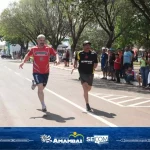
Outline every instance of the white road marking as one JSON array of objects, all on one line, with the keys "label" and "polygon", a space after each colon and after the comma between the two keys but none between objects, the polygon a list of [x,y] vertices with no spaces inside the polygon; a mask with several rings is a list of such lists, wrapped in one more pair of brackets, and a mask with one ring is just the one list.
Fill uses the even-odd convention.
[{"label": "white road marking", "polygon": [[9,71],[12,71],[12,69],[8,68]]},{"label": "white road marking", "polygon": [[3,67],[7,68],[9,71],[13,70],[11,69],[6,66]]},{"label": "white road marking", "polygon": [[132,101],[134,101],[142,98],[140,97],[136,97],[138,98],[135,98],[123,101],[117,103],[119,103],[120,104]]},{"label": "white road marking", "polygon": [[[70,104],[79,109],[83,111],[85,111],[85,109],[71,101],[56,93],[46,88],[44,89],[56,96]],[[102,122],[111,127],[118,127],[116,125],[98,116],[94,114],[88,112],[86,113],[93,117],[97,119]]]},{"label": "white road marking", "polygon": [[117,99],[125,98],[129,96],[123,96],[121,97],[117,97],[110,99],[108,99],[109,101]]},{"label": "white road marking", "polygon": [[[50,66],[53,68],[62,69],[62,70],[66,70],[69,71],[67,70],[71,71],[73,69],[69,68],[64,68],[57,66]],[[74,70],[74,72],[77,72],[77,70]]]},{"label": "white road marking", "polygon": [[16,72],[14,72],[16,75],[21,76],[20,73]]},{"label": "white road marking", "polygon": [[95,93],[96,96],[100,95],[104,95],[101,93]]},{"label": "white road marking", "polygon": [[150,106],[123,106],[126,107],[138,107],[143,108],[141,107],[145,108],[149,108]]},{"label": "white road marking", "polygon": [[[68,103],[81,110],[85,112],[86,110],[80,106],[71,101],[64,97],[52,91],[47,88],[45,88],[45,90],[54,95],[58,97],[62,100]],[[87,114],[93,117],[94,118],[95,118],[100,121],[111,127],[118,127],[116,125],[98,116],[94,114],[87,112]],[[27,80],[31,82],[31,80],[27,78],[24,78]]]},{"label": "white road marking", "polygon": [[[99,98],[103,100],[111,103],[117,105],[121,107],[146,107],[144,108],[149,107],[150,107],[150,106],[139,106],[135,105],[138,103],[135,104],[128,105],[124,106],[126,105],[121,105],[124,103],[137,100],[141,99],[145,99],[146,100],[147,98],[148,101],[144,101],[139,103],[138,104],[138,105],[143,104],[149,102],[149,100],[148,99],[148,98],[141,97],[137,97],[132,99],[125,100],[118,102],[114,102],[110,100],[120,99],[118,98],[123,98],[128,97],[126,98],[131,98],[134,96],[130,96],[118,95],[111,95],[105,96],[107,94],[103,94],[104,96],[103,95],[102,97],[102,93],[88,93],[91,95],[95,97]],[[110,99],[106,99],[104,98],[111,97],[112,96],[117,96],[117,97]],[[99,95],[101,96],[98,96]]]},{"label": "white road marking", "polygon": [[103,98],[105,98],[113,96],[114,95],[110,95],[106,96],[103,96]]},{"label": "white road marking", "polygon": [[117,105],[121,107],[123,107],[123,105],[117,103],[112,101],[110,101],[102,97],[100,97],[91,93],[88,94],[95,97],[96,97],[103,100],[111,103]]},{"label": "white road marking", "polygon": [[146,101],[145,101],[138,103],[130,105],[128,106],[134,106],[146,103],[150,102],[150,100]]},{"label": "white road marking", "polygon": [[7,65],[6,67],[5,65],[4,67],[8,69]]},{"label": "white road marking", "polygon": [[27,78],[24,78],[27,80],[31,82],[33,81]]}]

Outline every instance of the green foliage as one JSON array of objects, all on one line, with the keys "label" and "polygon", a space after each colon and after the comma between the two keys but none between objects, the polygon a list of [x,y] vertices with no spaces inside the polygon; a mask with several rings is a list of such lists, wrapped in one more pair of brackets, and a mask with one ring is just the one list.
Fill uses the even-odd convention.
[{"label": "green foliage", "polygon": [[60,44],[62,40],[69,32],[68,22],[62,14],[59,7],[59,3],[55,3],[55,5],[54,6],[52,0],[31,0],[33,1],[27,0],[22,0],[18,3],[14,3],[1,14],[1,23],[3,35],[6,35],[6,31],[8,37],[8,34],[22,38],[22,36],[26,38],[27,40],[32,42],[35,43],[36,41],[36,37],[40,34],[45,34],[45,35],[49,41],[54,47],[55,48]]},{"label": "green foliage", "polygon": [[82,49],[82,43],[84,40],[88,40],[92,42],[92,48],[95,50],[99,50],[102,46],[113,47],[124,47],[129,44],[137,45],[138,47],[143,46],[146,48],[150,47],[150,6],[150,0],[20,0],[19,2],[15,2],[11,4],[8,8],[3,11],[0,17],[0,35],[6,40],[13,44],[19,43],[17,44],[23,45],[31,40],[35,45],[37,35],[44,34],[49,42],[56,48],[66,36],[70,36],[70,42],[72,46],[72,51]]},{"label": "green foliage", "polygon": [[91,47],[92,45],[92,49],[94,49],[96,51],[102,50],[101,49],[104,45],[105,47],[105,42],[106,42],[108,37],[107,35],[102,28],[99,27],[96,23],[94,24],[95,23],[92,23],[88,24],[85,28],[85,29],[82,34],[80,38],[77,46],[77,50],[82,50],[83,46],[81,45],[83,45],[83,41],[86,41],[87,40],[91,42],[92,43]]}]

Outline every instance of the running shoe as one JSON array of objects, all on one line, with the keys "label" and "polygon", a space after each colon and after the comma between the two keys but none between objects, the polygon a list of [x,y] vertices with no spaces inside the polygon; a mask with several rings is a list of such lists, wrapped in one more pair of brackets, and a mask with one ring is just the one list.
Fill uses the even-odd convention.
[{"label": "running shoe", "polygon": [[32,84],[31,89],[34,90],[36,86],[35,82],[36,81],[32,80]]},{"label": "running shoe", "polygon": [[44,112],[47,112],[46,106],[45,108],[42,108],[43,113]]},{"label": "running shoe", "polygon": [[86,104],[86,110],[90,112],[92,112],[92,110],[89,104]]}]

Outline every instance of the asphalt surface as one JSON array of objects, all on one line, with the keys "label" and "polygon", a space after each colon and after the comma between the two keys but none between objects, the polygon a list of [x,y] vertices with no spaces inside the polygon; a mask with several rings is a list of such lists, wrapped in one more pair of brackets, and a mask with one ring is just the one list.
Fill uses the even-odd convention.
[{"label": "asphalt surface", "polygon": [[150,122],[149,118],[150,114],[150,99],[149,97],[150,91],[135,86],[123,84],[117,84],[111,81],[104,80],[97,76],[94,80],[93,87],[89,94],[90,104],[94,111],[93,113],[86,112],[85,108],[85,104],[83,96],[83,91],[79,80],[78,79],[78,73],[76,70],[72,75],[70,68],[64,68],[62,65],[58,66],[51,65],[49,80],[47,86],[44,91],[45,95],[45,102],[47,106],[48,112],[44,114],[41,110],[41,105],[38,99],[37,92],[37,87],[34,91],[31,90],[32,70],[32,63],[26,63],[23,69],[19,69],[20,60],[12,60],[0,59],[0,126],[17,126],[30,127],[35,126],[60,127],[80,127],[84,126],[91,127],[122,127],[129,126],[127,127],[138,126],[150,126]]}]

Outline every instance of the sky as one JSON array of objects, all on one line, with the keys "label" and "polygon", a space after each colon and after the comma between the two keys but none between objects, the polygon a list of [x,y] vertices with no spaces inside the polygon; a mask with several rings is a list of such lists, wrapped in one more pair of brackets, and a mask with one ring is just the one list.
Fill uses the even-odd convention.
[{"label": "sky", "polygon": [[0,12],[1,14],[3,10],[8,7],[8,5],[12,2],[17,1],[19,0],[1,0],[0,8]]}]

